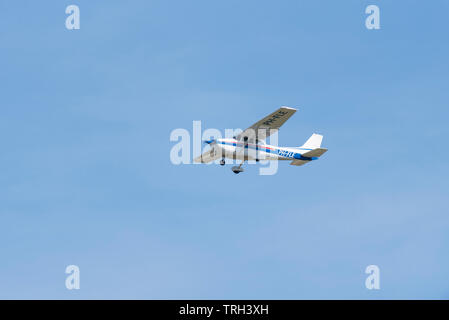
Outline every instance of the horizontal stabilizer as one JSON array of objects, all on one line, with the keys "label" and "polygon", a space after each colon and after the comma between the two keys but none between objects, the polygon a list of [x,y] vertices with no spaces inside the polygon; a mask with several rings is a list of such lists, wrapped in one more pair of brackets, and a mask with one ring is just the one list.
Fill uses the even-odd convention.
[{"label": "horizontal stabilizer", "polygon": [[307,157],[319,157],[327,151],[328,151],[328,149],[322,148],[316,148],[316,149],[309,151],[303,154],[302,155],[302,156]]},{"label": "horizontal stabilizer", "polygon": [[309,160],[300,160],[296,159],[294,160],[289,164],[292,165],[301,166],[311,161]]}]

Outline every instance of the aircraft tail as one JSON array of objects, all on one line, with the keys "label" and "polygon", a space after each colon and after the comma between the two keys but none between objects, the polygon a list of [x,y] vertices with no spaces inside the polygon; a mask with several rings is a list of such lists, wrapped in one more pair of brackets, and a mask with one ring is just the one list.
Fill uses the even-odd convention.
[{"label": "aircraft tail", "polygon": [[323,136],[315,133],[300,147],[314,150],[312,149],[320,148],[322,142]]},{"label": "aircraft tail", "polygon": [[321,147],[323,136],[315,133],[299,148],[310,150],[302,153],[300,158],[296,158],[289,164],[293,165],[300,166],[305,164],[313,160],[317,160],[323,154],[329,150]]}]

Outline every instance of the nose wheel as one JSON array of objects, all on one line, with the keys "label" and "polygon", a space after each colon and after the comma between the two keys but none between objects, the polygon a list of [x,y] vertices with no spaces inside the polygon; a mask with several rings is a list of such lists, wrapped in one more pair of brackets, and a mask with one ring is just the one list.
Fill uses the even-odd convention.
[{"label": "nose wheel", "polygon": [[242,163],[238,166],[236,166],[232,167],[232,171],[236,174],[237,174],[244,171],[244,168],[243,170],[242,166],[244,162],[243,160]]},{"label": "nose wheel", "polygon": [[244,169],[236,166],[234,166],[233,168],[232,166],[232,171],[236,174],[237,174],[244,171]]},{"label": "nose wheel", "polygon": [[220,165],[223,166],[225,165],[225,161],[223,158],[220,162]]}]

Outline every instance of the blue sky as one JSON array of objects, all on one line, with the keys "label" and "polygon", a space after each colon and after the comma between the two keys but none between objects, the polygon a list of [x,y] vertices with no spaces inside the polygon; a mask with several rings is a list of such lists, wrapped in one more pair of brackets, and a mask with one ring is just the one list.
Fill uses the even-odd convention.
[{"label": "blue sky", "polygon": [[[388,299],[449,298],[448,126],[449,106],[449,30],[447,20],[449,4],[446,0],[422,1],[169,1],[19,1],[0,2],[1,173],[0,180],[0,298],[113,299]],[[169,132],[177,128],[191,129],[193,120],[201,120],[204,128],[245,128],[282,105],[299,108],[278,134],[280,145],[301,145],[314,131],[324,135],[323,146],[330,149],[320,160],[299,168],[281,162],[277,175],[260,177],[257,166],[247,166],[244,174],[234,175],[229,166],[171,165]],[[365,7],[371,3],[380,6],[381,30],[365,29]],[[65,289],[65,266],[77,264],[81,271],[81,290]],[[81,12],[81,30],[67,31],[65,7],[77,3]],[[380,291],[365,289],[365,267],[372,264],[380,266]]]}]

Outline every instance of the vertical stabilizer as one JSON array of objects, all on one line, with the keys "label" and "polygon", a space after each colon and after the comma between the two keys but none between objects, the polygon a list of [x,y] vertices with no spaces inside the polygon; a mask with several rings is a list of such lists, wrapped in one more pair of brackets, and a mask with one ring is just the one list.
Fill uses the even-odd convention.
[{"label": "vertical stabilizer", "polygon": [[304,144],[302,147],[303,148],[311,149],[315,149],[320,147],[322,142],[323,136],[319,134],[314,133]]}]

